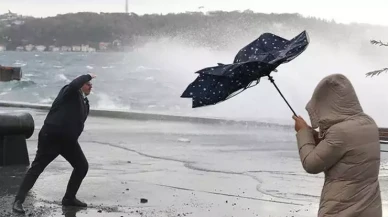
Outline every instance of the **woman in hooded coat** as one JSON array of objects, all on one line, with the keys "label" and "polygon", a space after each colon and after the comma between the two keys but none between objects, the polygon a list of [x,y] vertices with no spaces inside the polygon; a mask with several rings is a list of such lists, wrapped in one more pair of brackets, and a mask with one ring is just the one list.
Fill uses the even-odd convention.
[{"label": "woman in hooded coat", "polygon": [[297,142],[301,162],[306,172],[313,174],[324,172],[325,178],[320,200],[318,217],[382,217],[382,207],[378,175],[380,164],[380,147],[378,127],[373,119],[364,113],[351,82],[343,74],[334,74],[323,78],[316,88],[306,108],[311,120],[311,127],[300,117],[294,117]]}]

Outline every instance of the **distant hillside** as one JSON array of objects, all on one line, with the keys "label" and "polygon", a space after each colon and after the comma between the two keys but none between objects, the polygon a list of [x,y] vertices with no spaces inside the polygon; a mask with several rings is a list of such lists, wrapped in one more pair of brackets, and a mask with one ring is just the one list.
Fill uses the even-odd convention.
[{"label": "distant hillside", "polygon": [[18,25],[22,25],[27,20],[34,19],[33,17],[29,17],[23,16],[10,12],[9,12],[5,14],[0,14],[0,31],[5,28],[14,26]]},{"label": "distant hillside", "polygon": [[344,43],[352,43],[359,44],[367,50],[371,46],[369,40],[373,39],[380,40],[387,38],[388,27],[356,24],[346,25],[315,18],[307,18],[297,14],[266,14],[249,11],[240,12],[236,11],[232,12],[215,11],[205,14],[201,12],[160,15],[155,14],[147,15],[109,13],[82,13],[59,15],[54,17],[34,19],[27,19],[23,25],[15,25],[0,30],[0,44],[5,44],[11,51],[18,46],[29,44],[51,46],[66,46],[86,44],[98,48],[99,42],[112,42],[116,40],[121,40],[124,46],[137,46],[150,38],[161,37],[175,37],[195,45],[209,46],[215,48],[226,46],[233,40],[242,39],[252,40],[262,33],[266,32],[281,33],[285,37],[292,37],[306,29],[314,39],[337,46]]}]

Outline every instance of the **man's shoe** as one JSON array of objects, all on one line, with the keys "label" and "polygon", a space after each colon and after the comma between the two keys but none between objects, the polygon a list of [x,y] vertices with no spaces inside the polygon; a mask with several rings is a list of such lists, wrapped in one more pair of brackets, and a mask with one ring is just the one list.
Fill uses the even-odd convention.
[{"label": "man's shoe", "polygon": [[13,204],[13,208],[12,206],[13,211],[19,213],[24,214],[25,212],[25,210],[24,210],[22,202],[18,200],[16,200]]},{"label": "man's shoe", "polygon": [[63,198],[62,203],[63,206],[68,206],[83,207],[87,207],[87,204],[82,202],[77,199],[76,198],[72,199]]}]

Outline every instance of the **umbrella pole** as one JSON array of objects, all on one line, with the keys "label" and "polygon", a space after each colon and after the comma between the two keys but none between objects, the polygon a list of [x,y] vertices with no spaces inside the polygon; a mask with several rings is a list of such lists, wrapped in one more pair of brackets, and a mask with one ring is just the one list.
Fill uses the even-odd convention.
[{"label": "umbrella pole", "polygon": [[297,115],[293,109],[283,95],[275,83],[273,77],[269,75],[268,76],[268,77],[271,82],[275,87],[284,100],[287,104],[288,106],[291,110],[296,117]]}]

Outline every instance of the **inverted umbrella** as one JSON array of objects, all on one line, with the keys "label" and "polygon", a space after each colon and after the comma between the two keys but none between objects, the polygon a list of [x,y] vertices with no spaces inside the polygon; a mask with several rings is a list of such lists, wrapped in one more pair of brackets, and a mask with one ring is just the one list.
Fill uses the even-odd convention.
[{"label": "inverted umbrella", "polygon": [[276,85],[270,73],[275,70],[280,64],[288,62],[292,60],[302,53],[308,47],[309,41],[307,32],[303,31],[298,35],[290,40],[285,39],[276,35],[269,33],[265,33],[255,40],[240,50],[237,54],[232,64],[226,64],[218,63],[218,66],[208,67],[198,71],[198,76],[186,89],[181,96],[183,98],[192,98],[192,106],[193,108],[216,104],[222,101],[226,100],[259,83],[261,77],[268,76],[268,77],[289,107],[295,116],[296,114],[279,89]]}]

